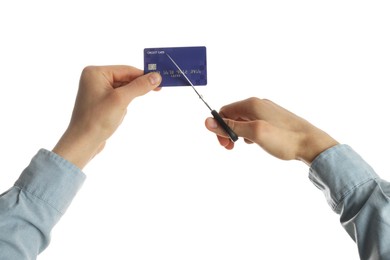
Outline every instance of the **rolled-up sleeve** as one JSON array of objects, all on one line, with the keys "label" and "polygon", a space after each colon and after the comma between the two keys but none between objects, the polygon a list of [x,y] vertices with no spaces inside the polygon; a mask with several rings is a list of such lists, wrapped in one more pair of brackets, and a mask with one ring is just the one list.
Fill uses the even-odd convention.
[{"label": "rolled-up sleeve", "polygon": [[390,259],[390,183],[383,180],[376,174],[372,167],[365,162],[352,148],[347,145],[337,145],[320,154],[312,163],[309,173],[309,178],[324,194],[330,207],[340,216],[340,221],[342,225],[348,233],[357,244],[361,259]]},{"label": "rolled-up sleeve", "polygon": [[0,259],[36,259],[37,255],[45,249],[50,241],[50,233],[52,229],[67,209],[78,191],[81,187],[85,179],[85,174],[74,165],[52,152],[42,149],[33,157],[28,167],[22,173],[13,187],[0,196]]}]

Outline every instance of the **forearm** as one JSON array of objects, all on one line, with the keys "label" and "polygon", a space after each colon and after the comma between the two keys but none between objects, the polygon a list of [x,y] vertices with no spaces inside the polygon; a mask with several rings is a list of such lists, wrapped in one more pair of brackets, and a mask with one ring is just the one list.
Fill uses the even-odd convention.
[{"label": "forearm", "polygon": [[390,254],[390,249],[389,245],[390,237],[390,184],[380,179],[371,167],[355,152],[349,146],[343,145],[338,145],[320,154],[313,162],[310,170],[309,177],[316,186],[323,191],[328,202],[332,209],[338,214],[340,214],[340,220],[344,228],[357,244],[361,259],[387,259]]},{"label": "forearm", "polygon": [[78,134],[74,129],[68,129],[63,135],[52,151],[63,158],[75,165],[80,169],[82,169],[87,165],[89,161],[93,159],[96,154],[97,154],[104,148],[105,142],[97,138],[95,138],[93,134],[89,134],[84,130],[80,130]]},{"label": "forearm", "polygon": [[12,188],[0,197],[0,259],[35,259],[37,255],[45,249],[49,243],[51,230],[64,213],[84,181],[85,176],[77,167],[55,154],[45,150],[41,150],[32,160],[30,164],[23,172],[20,177]]}]

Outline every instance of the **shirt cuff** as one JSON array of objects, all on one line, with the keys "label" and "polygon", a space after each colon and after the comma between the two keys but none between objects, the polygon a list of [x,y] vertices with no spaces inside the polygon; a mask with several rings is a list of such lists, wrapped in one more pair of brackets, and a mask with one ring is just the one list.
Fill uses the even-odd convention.
[{"label": "shirt cuff", "polygon": [[33,158],[27,168],[23,172],[14,185],[45,202],[62,214],[66,211],[76,194],[81,187],[85,180],[86,176],[81,170],[71,163],[58,155],[42,148]]},{"label": "shirt cuff", "polygon": [[349,195],[356,189],[371,181],[379,178],[374,171],[349,145],[340,144],[328,149],[319,155],[312,163],[309,173],[309,179],[324,193],[329,205],[336,213],[340,213],[341,210],[339,206],[344,200]]}]

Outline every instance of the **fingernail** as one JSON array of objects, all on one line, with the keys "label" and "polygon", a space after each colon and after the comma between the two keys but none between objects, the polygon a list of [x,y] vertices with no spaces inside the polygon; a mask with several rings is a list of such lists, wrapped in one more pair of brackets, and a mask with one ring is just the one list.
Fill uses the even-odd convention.
[{"label": "fingernail", "polygon": [[161,79],[161,77],[159,73],[150,73],[149,78],[150,83],[153,85],[158,85],[160,83]]},{"label": "fingernail", "polygon": [[218,126],[216,121],[212,118],[207,118],[207,122],[208,126],[212,129],[216,129]]}]

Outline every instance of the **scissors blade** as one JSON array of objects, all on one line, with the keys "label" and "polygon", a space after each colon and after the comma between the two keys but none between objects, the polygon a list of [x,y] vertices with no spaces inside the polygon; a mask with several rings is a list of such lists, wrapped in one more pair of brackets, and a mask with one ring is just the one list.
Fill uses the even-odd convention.
[{"label": "scissors blade", "polygon": [[168,57],[180,72],[191,86],[192,88],[203,102],[210,110],[214,118],[229,136],[232,141],[234,142],[238,140],[238,136],[226,123],[222,118],[217,111],[212,109],[198,92],[191,81],[186,75],[176,62],[173,59],[170,55],[166,53],[166,54]]},{"label": "scissors blade", "polygon": [[211,111],[212,111],[211,107],[206,103],[202,96],[203,95],[200,95],[189,78],[186,75],[179,66],[173,59],[170,55],[166,53],[166,54],[168,57],[180,72],[191,86],[192,88],[199,97],[210,110]]}]

